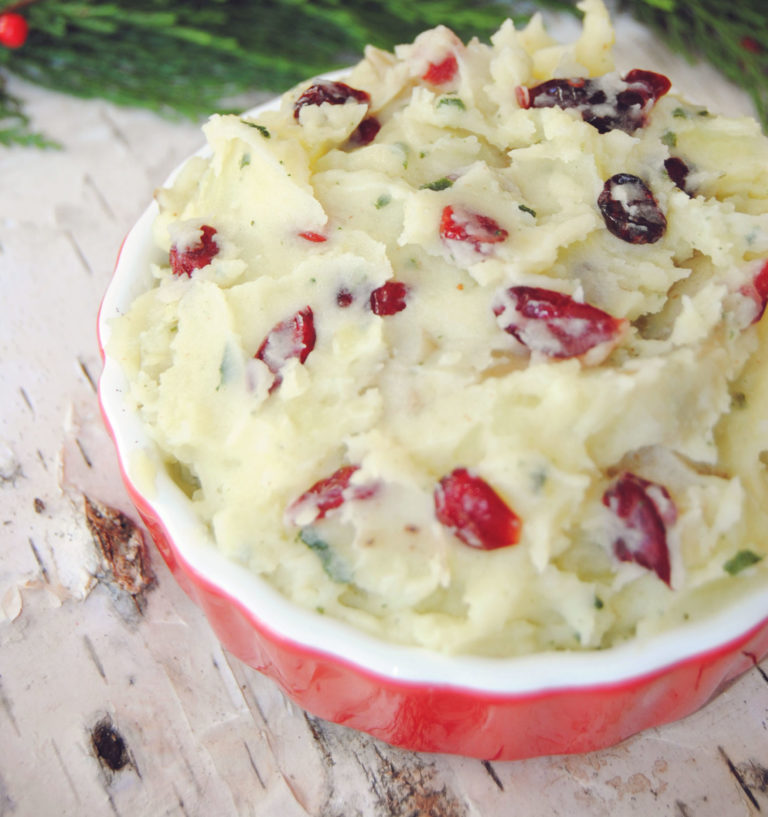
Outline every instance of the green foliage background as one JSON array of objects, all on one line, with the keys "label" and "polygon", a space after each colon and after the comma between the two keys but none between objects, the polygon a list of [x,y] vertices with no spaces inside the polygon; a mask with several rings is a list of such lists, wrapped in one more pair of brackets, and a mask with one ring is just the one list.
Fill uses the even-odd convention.
[{"label": "green foliage background", "polygon": [[[0,11],[14,10],[27,18],[31,32],[24,46],[14,50],[0,47],[0,77],[9,71],[40,85],[68,93],[195,118],[222,109],[223,100],[250,89],[280,91],[304,78],[357,60],[366,43],[388,48],[410,40],[421,30],[444,22],[465,40],[474,35],[486,38],[508,15],[521,24],[538,8],[578,11],[570,0],[383,0],[267,0],[261,3],[242,0],[105,2],[101,0],[26,0],[0,3]],[[710,60],[730,79],[750,90],[764,123],[768,121],[768,4],[763,0],[724,4],[719,0],[624,0],[621,6],[661,33],[675,50]],[[45,146],[48,141],[31,127],[21,101],[11,96],[0,85],[0,143]]]}]

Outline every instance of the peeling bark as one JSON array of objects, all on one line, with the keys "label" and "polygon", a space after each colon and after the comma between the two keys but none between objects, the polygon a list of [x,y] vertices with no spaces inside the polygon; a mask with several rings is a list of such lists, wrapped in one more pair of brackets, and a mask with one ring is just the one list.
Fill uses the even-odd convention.
[{"label": "peeling bark", "polygon": [[90,498],[84,495],[84,506],[87,525],[116,584],[134,597],[141,595],[153,584],[154,580],[142,531],[132,520],[120,511]]}]

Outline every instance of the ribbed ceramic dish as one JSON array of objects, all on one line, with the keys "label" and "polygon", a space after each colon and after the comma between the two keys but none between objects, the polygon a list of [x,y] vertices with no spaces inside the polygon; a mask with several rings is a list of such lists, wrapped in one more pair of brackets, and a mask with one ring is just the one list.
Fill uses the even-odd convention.
[{"label": "ribbed ceramic dish", "polygon": [[99,389],[102,413],[115,444],[127,490],[176,580],[203,609],[224,646],[243,661],[268,675],[299,705],[317,716],[358,729],[398,746],[418,751],[454,753],[485,759],[507,760],[535,756],[589,751],[610,746],[642,730],[682,718],[705,704],[731,681],[768,654],[768,588],[700,620],[649,639],[595,652],[559,652],[507,659],[449,656],[383,642],[286,600],[260,578],[221,555],[184,494],[163,469],[160,458],[140,419],[125,400],[128,385],[120,365],[108,352],[111,319],[125,312],[135,297],[152,284],[149,262],[159,260],[150,229],[157,212],[153,203],[125,239],[98,317],[98,335],[104,363]]}]

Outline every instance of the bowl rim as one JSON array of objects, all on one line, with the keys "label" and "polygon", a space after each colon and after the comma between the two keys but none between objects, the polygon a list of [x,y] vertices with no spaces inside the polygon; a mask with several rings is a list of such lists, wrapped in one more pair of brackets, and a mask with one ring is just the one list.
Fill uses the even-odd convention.
[{"label": "bowl rim", "polygon": [[[603,650],[560,650],[500,658],[446,653],[387,641],[286,599],[264,579],[220,553],[189,500],[164,469],[158,452],[136,413],[123,400],[129,384],[118,360],[110,355],[111,321],[125,310],[150,279],[149,264],[156,255],[151,229],[159,208],[154,200],[144,211],[124,239],[97,315],[97,337],[103,364],[97,391],[104,421],[114,442],[120,467],[130,493],[141,499],[164,527],[187,571],[214,587],[239,606],[267,633],[299,649],[398,683],[460,689],[477,694],[515,697],[574,689],[590,689],[635,683],[684,663],[736,649],[749,634],[768,625],[768,586],[754,589],[720,610],[648,636],[634,638]],[[152,464],[156,472],[154,487],[141,489],[135,470],[137,457]],[[280,107],[281,95],[240,114],[248,117]],[[182,161],[162,184],[170,185],[187,160]],[[346,70],[321,75],[329,80],[344,75]],[[207,145],[192,155],[211,155]]]}]

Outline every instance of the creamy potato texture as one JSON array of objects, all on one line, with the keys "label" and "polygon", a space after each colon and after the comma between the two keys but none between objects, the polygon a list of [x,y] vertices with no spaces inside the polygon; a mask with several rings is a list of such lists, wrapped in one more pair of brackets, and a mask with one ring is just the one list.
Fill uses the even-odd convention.
[{"label": "creamy potato texture", "polygon": [[460,42],[447,28],[435,28],[389,54],[373,48],[341,81],[310,81],[284,95],[279,108],[248,116],[214,116],[204,128],[211,154],[192,158],[158,198],[156,283],[115,323],[111,351],[126,368],[135,405],[178,482],[224,553],[255,571],[296,602],[387,639],[443,651],[511,655],[550,649],[598,649],[699,616],[766,580],[766,462],[768,458],[768,318],[761,319],[768,291],[768,143],[753,120],[723,118],[677,97],[658,75],[641,68],[622,76],[613,71],[611,22],[599,0],[585,0],[583,34],[571,45],[553,43],[537,18],[520,32],[506,21],[488,44]]}]

